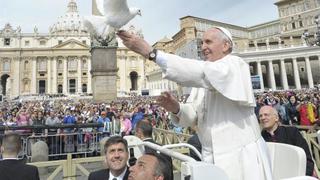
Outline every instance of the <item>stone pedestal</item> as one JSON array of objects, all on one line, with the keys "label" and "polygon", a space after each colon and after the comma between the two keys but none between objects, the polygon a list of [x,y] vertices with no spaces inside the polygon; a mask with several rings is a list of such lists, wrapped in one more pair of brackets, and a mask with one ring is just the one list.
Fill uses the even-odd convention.
[{"label": "stone pedestal", "polygon": [[117,66],[116,55],[117,47],[93,47],[91,50],[91,64],[92,84],[93,100],[96,102],[109,102],[114,100],[117,96],[117,84],[116,86],[117,74],[118,69]]}]

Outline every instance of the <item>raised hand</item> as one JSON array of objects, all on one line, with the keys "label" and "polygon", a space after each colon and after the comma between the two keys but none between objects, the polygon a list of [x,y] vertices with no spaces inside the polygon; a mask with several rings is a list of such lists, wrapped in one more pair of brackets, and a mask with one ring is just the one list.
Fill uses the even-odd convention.
[{"label": "raised hand", "polygon": [[168,111],[170,112],[177,113],[179,112],[180,108],[179,102],[178,102],[174,96],[173,96],[168,92],[164,92],[164,93],[160,95],[157,99],[157,103]]},{"label": "raised hand", "polygon": [[140,54],[146,58],[148,58],[149,53],[152,51],[152,47],[143,39],[142,39],[137,36],[126,31],[121,30],[117,32],[117,36],[118,35],[120,39],[122,39],[124,45],[131,50],[139,54]]}]

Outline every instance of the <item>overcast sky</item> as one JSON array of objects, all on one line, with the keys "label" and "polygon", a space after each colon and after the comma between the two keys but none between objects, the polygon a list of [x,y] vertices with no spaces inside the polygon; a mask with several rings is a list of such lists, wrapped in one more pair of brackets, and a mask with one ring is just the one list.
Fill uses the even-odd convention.
[{"label": "overcast sky", "polygon": [[[139,16],[129,23],[141,29],[146,40],[153,43],[165,36],[171,37],[180,30],[179,18],[189,15],[208,19],[237,25],[244,26],[252,26],[274,20],[278,18],[278,13],[277,8],[274,4],[275,0],[187,0],[128,0],[129,6],[139,7],[142,11],[142,17]],[[70,0],[0,0],[0,28],[1,30],[8,21],[15,29],[20,24],[23,33],[33,32],[33,29],[36,24],[40,32],[47,33],[50,26],[56,22],[59,16],[64,15],[67,9],[67,5]],[[81,16],[87,15],[91,15],[91,0],[77,0],[78,10]]]}]

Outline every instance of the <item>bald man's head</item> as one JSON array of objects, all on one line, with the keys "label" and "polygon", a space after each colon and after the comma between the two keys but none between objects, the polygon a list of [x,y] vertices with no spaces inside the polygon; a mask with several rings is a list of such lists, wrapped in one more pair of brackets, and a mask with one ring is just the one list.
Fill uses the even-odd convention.
[{"label": "bald man's head", "polygon": [[278,125],[279,121],[279,118],[277,110],[271,106],[264,106],[260,108],[259,115],[259,119],[262,124],[263,128],[267,130],[275,129],[273,128]]}]

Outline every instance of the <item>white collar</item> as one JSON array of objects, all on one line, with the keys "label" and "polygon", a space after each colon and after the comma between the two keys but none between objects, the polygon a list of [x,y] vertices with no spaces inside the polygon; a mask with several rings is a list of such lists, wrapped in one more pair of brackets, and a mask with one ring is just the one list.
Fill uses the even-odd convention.
[{"label": "white collar", "polygon": [[113,180],[113,178],[116,178],[118,180],[123,180],[124,177],[127,170],[127,166],[124,171],[118,176],[116,177],[112,174],[110,170],[109,171],[109,180]]}]

